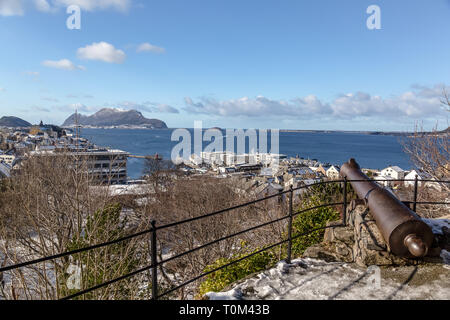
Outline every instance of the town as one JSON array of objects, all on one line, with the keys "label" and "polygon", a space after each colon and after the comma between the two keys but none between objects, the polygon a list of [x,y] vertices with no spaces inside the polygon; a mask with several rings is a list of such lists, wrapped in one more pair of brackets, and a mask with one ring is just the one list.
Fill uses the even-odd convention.
[{"label": "town", "polygon": [[[116,193],[134,193],[134,185],[146,183],[144,179],[134,180],[128,178],[127,169],[127,158],[136,157],[125,151],[96,146],[86,139],[79,136],[79,128],[64,129],[53,125],[44,125],[41,121],[40,125],[24,128],[18,128],[0,127],[0,177],[8,178],[21,168],[22,163],[30,157],[66,155],[71,156],[75,155],[88,160],[89,165],[87,170],[97,179],[93,180],[100,185],[112,185]],[[202,152],[198,155],[194,154],[177,166],[179,171],[192,178],[203,176],[222,179],[230,178],[241,191],[258,196],[268,195],[291,187],[296,188],[323,181],[339,179],[340,168],[338,164],[323,163],[316,159],[306,159],[300,156],[290,157],[282,154],[262,153],[237,154],[227,151],[222,152]],[[366,167],[362,171],[385,187],[395,189],[402,185],[406,187],[413,186],[415,181],[395,181],[399,180],[413,180],[432,179],[428,174],[415,170],[405,170],[393,164],[381,170]],[[440,190],[440,184],[431,182],[428,186]],[[157,154],[155,157],[141,157],[155,159],[160,162],[161,158]]]},{"label": "town", "polygon": [[41,123],[40,125],[29,128],[0,128],[0,176],[4,178],[8,178],[21,168],[22,163],[30,157],[39,156],[44,156],[49,157],[61,155],[70,156],[77,156],[87,161],[89,173],[95,177],[94,181],[100,184],[123,184],[127,183],[127,161],[128,153],[120,150],[116,150],[97,146],[91,143],[86,139],[80,137],[59,127],[51,125],[45,125]]}]

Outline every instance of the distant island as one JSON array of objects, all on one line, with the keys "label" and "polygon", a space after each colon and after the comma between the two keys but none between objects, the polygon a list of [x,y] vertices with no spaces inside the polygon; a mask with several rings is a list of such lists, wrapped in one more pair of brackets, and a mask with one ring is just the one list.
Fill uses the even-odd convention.
[{"label": "distant island", "polygon": [[105,128],[114,127],[142,128],[155,129],[168,129],[166,123],[158,119],[149,119],[144,117],[141,112],[134,110],[122,110],[114,108],[104,108],[92,115],[88,116],[80,114],[77,115],[77,122],[75,113],[65,120],[61,127],[74,127],[78,121],[79,126],[97,128],[101,127]]},{"label": "distant island", "polygon": [[0,127],[30,127],[32,126],[31,123],[17,117],[11,116],[5,116],[1,118],[0,119]]},{"label": "distant island", "polygon": [[[359,131],[337,130],[307,130],[287,129],[283,129],[279,132],[286,132],[309,133],[343,133],[356,134],[379,135],[400,136],[404,136],[409,137],[414,135],[416,133],[412,132],[390,131]],[[417,135],[421,136],[428,135],[435,135],[439,136],[448,135],[450,132],[450,127],[440,131],[433,131],[417,132]]]}]

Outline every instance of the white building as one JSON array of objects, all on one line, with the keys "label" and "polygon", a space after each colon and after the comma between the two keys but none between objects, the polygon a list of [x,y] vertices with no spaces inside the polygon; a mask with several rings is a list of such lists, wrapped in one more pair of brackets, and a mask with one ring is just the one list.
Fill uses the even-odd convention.
[{"label": "white building", "polygon": [[223,165],[228,166],[242,164],[262,164],[268,166],[277,161],[279,162],[287,157],[283,154],[261,153],[252,153],[236,154],[232,152],[224,151],[219,151],[217,152],[201,152],[199,156],[195,155],[191,155],[190,161],[196,165],[200,165],[201,163],[205,163],[209,164],[213,166],[216,165],[220,166]]},{"label": "white building", "polygon": [[222,174],[227,174],[236,172],[236,168],[232,167],[219,167],[219,172]]},{"label": "white building", "polygon": [[[379,184],[386,187],[393,187],[394,185],[394,181],[391,181],[396,179],[390,176],[386,176],[383,175],[374,177],[375,182],[376,181],[378,181]],[[386,181],[383,181],[384,180]]]},{"label": "white building", "polygon": [[37,148],[36,151],[31,152],[31,156],[53,156],[53,157],[61,155],[66,156],[76,156],[86,161],[88,169],[88,173],[92,175],[99,183],[110,184],[125,184],[127,180],[127,160],[130,153],[120,150],[108,149],[104,148],[80,149],[62,149],[51,146],[46,146]]},{"label": "white building", "polygon": [[[429,174],[422,172],[414,170],[410,171],[405,177],[405,180],[415,180],[416,176],[417,176],[418,182],[418,187],[422,186],[422,184],[421,180],[436,180],[429,175]],[[432,187],[439,191],[441,191],[441,186],[436,182],[425,182],[424,185],[430,187]],[[415,181],[405,181],[404,184],[407,187],[414,187],[415,183]]]},{"label": "white building", "polygon": [[326,171],[326,175],[331,179],[339,179],[340,169],[338,166],[333,166],[332,164]]},{"label": "white building", "polygon": [[3,162],[9,165],[10,166],[12,166],[16,158],[16,156],[12,154],[4,153],[0,153],[0,162]]},{"label": "white building", "polygon": [[386,168],[381,171],[381,176],[385,176],[393,178],[394,180],[397,179],[404,179],[405,175],[405,171],[399,167],[397,166],[391,166]]}]

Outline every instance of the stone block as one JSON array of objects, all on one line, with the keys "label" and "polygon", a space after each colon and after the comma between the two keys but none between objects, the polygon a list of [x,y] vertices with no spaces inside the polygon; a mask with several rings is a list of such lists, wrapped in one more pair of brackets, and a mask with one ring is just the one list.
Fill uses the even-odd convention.
[{"label": "stone block", "polygon": [[336,240],[350,244],[352,244],[353,243],[355,238],[354,235],[354,228],[342,227],[340,228],[336,228],[334,231],[334,237]]}]

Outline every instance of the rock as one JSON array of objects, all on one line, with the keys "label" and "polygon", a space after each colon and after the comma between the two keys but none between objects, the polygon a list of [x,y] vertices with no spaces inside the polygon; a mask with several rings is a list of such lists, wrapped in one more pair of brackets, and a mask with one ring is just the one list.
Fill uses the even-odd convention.
[{"label": "rock", "polygon": [[328,242],[331,243],[336,241],[340,241],[345,242],[350,244],[354,242],[354,232],[352,227],[348,227],[342,226],[342,225],[341,221],[336,221],[332,222],[328,222],[326,226],[330,228],[325,229],[324,240],[324,242]]},{"label": "rock", "polygon": [[345,243],[338,241],[331,243],[327,243],[323,242],[319,244],[310,247],[306,249],[302,256],[303,257],[313,258],[318,259],[324,260],[327,262],[353,262],[353,252],[351,246]]},{"label": "rock", "polygon": [[335,256],[334,256],[332,252],[328,251],[326,247],[323,243],[315,245],[314,245],[306,249],[302,256],[303,257],[314,258],[323,260],[327,262],[333,262],[337,261]]},{"label": "rock", "polygon": [[72,114],[68,119],[66,119],[62,126],[65,127],[74,126],[77,121],[79,125],[94,126],[92,127],[113,126],[143,126],[155,129],[166,129],[167,127],[166,123],[158,119],[148,119],[143,116],[142,113],[136,110],[125,110],[127,111],[111,108],[104,108],[90,116]]},{"label": "rock", "polygon": [[31,127],[31,123],[19,118],[11,116],[5,116],[1,118],[0,119],[0,126],[9,127]]},{"label": "rock", "polygon": [[349,243],[349,244],[354,242],[354,230],[351,229],[353,228],[344,227],[340,227],[342,228],[336,228],[334,231],[334,238],[338,241]]}]

